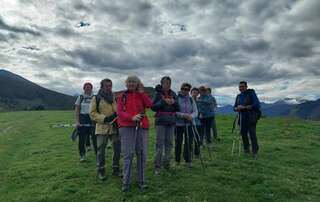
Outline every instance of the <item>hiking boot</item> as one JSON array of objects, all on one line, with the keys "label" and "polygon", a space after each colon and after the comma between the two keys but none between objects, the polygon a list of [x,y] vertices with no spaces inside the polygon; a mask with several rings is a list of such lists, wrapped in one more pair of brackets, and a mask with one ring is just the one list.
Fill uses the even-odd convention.
[{"label": "hiking boot", "polygon": [[143,191],[149,188],[148,187],[145,183],[138,183],[138,187],[140,191]]},{"label": "hiking boot", "polygon": [[166,170],[170,170],[171,166],[170,168],[170,164],[165,164],[164,167]]},{"label": "hiking boot", "polygon": [[258,158],[258,154],[256,153],[253,154],[253,159],[257,160],[256,159]]},{"label": "hiking boot", "polygon": [[186,162],[186,166],[189,168],[192,168],[192,163],[190,162]]},{"label": "hiking boot", "polygon": [[213,148],[213,143],[207,143],[206,146],[211,149]]},{"label": "hiking boot", "polygon": [[130,185],[128,184],[123,184],[122,187],[122,192],[129,192],[130,190]]},{"label": "hiking boot", "polygon": [[123,175],[120,169],[118,168],[113,168],[112,176],[113,175],[114,176],[121,177],[122,179]]},{"label": "hiking boot", "polygon": [[244,152],[244,156],[245,158],[249,158],[250,156],[250,152]]},{"label": "hiking boot", "polygon": [[160,175],[160,168],[155,168],[154,173],[155,177],[156,176]]},{"label": "hiking boot", "polygon": [[89,145],[86,149],[87,152],[91,151],[91,147]]},{"label": "hiking boot", "polygon": [[80,158],[80,162],[82,162],[86,161],[86,159],[85,155],[81,155]]},{"label": "hiking boot", "polygon": [[103,167],[102,169],[98,169],[98,176],[99,180],[103,181],[106,180],[105,171],[105,170]]}]

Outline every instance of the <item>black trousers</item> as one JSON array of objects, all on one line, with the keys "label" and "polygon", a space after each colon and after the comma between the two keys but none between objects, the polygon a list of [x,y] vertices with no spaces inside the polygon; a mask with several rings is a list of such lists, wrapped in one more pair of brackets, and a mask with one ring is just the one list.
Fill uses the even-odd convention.
[{"label": "black trousers", "polygon": [[193,149],[192,145],[193,141],[193,135],[192,126],[178,126],[176,127],[175,144],[175,158],[176,162],[180,162],[182,146],[183,140],[184,140],[183,156],[185,161],[187,162],[191,162],[191,154]]},{"label": "black trousers", "polygon": [[214,139],[218,139],[218,135],[217,130],[216,120],[214,116],[213,118],[212,131],[213,137]]},{"label": "black trousers", "polygon": [[[95,133],[95,127],[81,126],[78,129],[79,141],[78,147],[80,156],[82,156],[86,154],[86,145],[88,138],[90,138],[91,136],[92,144],[93,144],[95,153],[97,153],[97,143]],[[80,114],[80,117],[79,117],[81,125],[86,124],[93,125],[93,124],[88,114]]]},{"label": "black trousers", "polygon": [[203,133],[207,143],[212,143],[211,133],[211,129],[213,124],[214,117],[209,117],[200,119],[201,120],[201,124],[203,128]]},{"label": "black trousers", "polygon": [[203,143],[203,130],[201,126],[202,125],[197,125],[199,126],[193,126],[193,134],[195,142],[194,154],[197,155],[201,154],[200,153],[200,148]]},{"label": "black trousers", "polygon": [[252,153],[257,155],[259,148],[257,137],[256,134],[256,124],[258,123],[250,121],[249,116],[247,115],[241,115],[241,123],[240,121],[241,127],[241,133],[243,144],[244,152],[246,153],[250,153],[250,148],[249,137],[251,142],[252,148]]}]

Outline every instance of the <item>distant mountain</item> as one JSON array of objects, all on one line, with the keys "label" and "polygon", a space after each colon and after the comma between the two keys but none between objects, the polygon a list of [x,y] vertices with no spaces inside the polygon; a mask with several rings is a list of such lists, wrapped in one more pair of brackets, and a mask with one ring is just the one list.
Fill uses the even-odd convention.
[{"label": "distant mountain", "polygon": [[1,88],[0,95],[0,111],[23,110],[44,110],[42,109],[51,110],[68,110],[73,108],[75,99],[71,96],[56,92],[42,87],[20,76],[5,70],[0,70],[0,84]]},{"label": "distant mountain", "polygon": [[[262,114],[267,117],[298,117],[303,119],[320,120],[320,99],[319,99],[315,101],[299,100],[303,103],[297,104],[290,104],[293,102],[287,102],[288,100],[283,99],[285,100],[281,100],[274,103],[263,103],[262,101],[261,106]],[[218,108],[217,111],[218,114],[228,115],[229,114],[234,114],[232,105],[227,105]]]},{"label": "distant mountain", "polygon": [[301,104],[297,105],[290,111],[290,115],[293,116],[299,117],[305,119],[320,120],[320,99],[319,99],[315,101],[308,101]]},{"label": "distant mountain", "polygon": [[277,101],[280,102],[288,104],[301,104],[306,102],[310,100],[308,100],[306,99],[301,97],[289,98],[287,98],[289,97],[285,98],[282,100]]},{"label": "distant mountain", "polygon": [[261,105],[262,114],[265,116],[270,117],[288,116],[290,113],[290,112],[295,105],[286,103],[287,102],[281,101],[277,101],[277,102],[269,104],[265,103],[262,102]]},{"label": "distant mountain", "polygon": [[224,105],[226,106],[222,106],[217,108],[217,112],[218,114],[227,115],[234,114],[235,112],[233,110],[233,106],[231,105]]}]

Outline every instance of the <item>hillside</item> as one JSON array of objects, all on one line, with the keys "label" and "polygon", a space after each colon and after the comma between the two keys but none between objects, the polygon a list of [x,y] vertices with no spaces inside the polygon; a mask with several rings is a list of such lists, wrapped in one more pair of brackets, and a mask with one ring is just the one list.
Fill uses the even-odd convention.
[{"label": "hillside", "polygon": [[153,115],[149,113],[151,127],[149,137],[146,179],[150,187],[146,192],[140,193],[136,187],[135,166],[137,161],[133,162],[132,192],[128,194],[121,193],[121,182],[119,178],[111,176],[112,149],[107,150],[106,168],[108,179],[104,182],[96,181],[96,164],[94,154],[90,151],[86,163],[79,163],[77,147],[77,142],[72,142],[69,137],[73,128],[49,128],[50,124],[57,123],[72,123],[74,118],[73,111],[43,111],[39,112],[26,112],[0,113],[0,201],[76,201],[80,202],[97,201],[158,201],[181,201],[196,202],[203,201],[252,202],[287,201],[291,202],[312,201],[320,201],[320,178],[319,174],[320,156],[320,127],[319,122],[280,118],[268,118],[260,120],[257,130],[261,151],[258,160],[242,156],[231,156],[232,139],[236,136],[230,133],[232,125],[233,117],[229,116],[217,116],[218,133],[222,141],[215,143],[214,159],[210,161],[207,150],[201,150],[206,168],[202,169],[199,159],[193,159],[193,168],[188,168],[183,164],[176,167],[174,163],[171,171],[164,171],[158,176],[153,175],[154,146],[155,131],[153,121]]},{"label": "hillside", "polygon": [[29,81],[22,77],[5,70],[0,70],[0,83],[1,87],[0,96],[0,111],[15,110],[35,110],[39,109],[58,110],[56,109],[62,110],[71,109],[74,105],[74,97],[49,90]]},{"label": "hillside", "polygon": [[295,116],[306,119],[319,120],[320,120],[320,99],[319,99],[315,101],[310,101],[297,105],[290,111],[290,115],[293,116]]},{"label": "hillside", "polygon": [[[274,103],[261,103],[261,110],[263,115],[267,117],[296,117],[304,119],[316,120],[320,120],[320,99],[319,99],[315,101],[306,101],[300,104],[291,104],[287,102],[282,101],[278,101]],[[234,114],[233,107],[232,105],[228,105],[217,108],[217,114],[228,115]]]}]

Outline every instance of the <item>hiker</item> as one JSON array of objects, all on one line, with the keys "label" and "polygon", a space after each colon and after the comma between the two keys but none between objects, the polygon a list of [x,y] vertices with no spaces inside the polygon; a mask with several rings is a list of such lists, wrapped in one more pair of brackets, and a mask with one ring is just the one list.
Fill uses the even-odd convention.
[{"label": "hiker", "polygon": [[125,80],[127,90],[123,92],[117,97],[118,123],[119,131],[121,139],[122,151],[124,164],[123,162],[123,180],[122,191],[126,192],[130,191],[131,177],[131,171],[134,157],[134,153],[136,153],[137,159],[137,177],[138,189],[143,190],[147,188],[145,180],[145,173],[147,153],[148,134],[149,122],[146,113],[146,108],[151,108],[152,104],[152,100],[144,91],[144,87],[140,80],[137,76],[130,76]]},{"label": "hiker", "polygon": [[[217,131],[216,119],[214,115],[213,117],[212,130],[213,138],[218,141],[220,141],[220,137],[219,139]],[[212,94],[212,89],[209,87],[207,87],[207,96],[208,94],[211,98],[212,97],[213,101],[213,105],[212,105],[214,113],[215,112],[216,112],[218,105],[217,107],[217,102],[215,98]]]},{"label": "hiker", "polygon": [[175,114],[177,114],[176,128],[175,147],[175,158],[177,165],[180,165],[180,161],[182,145],[184,139],[184,141],[183,156],[187,166],[191,168],[191,164],[192,158],[191,160],[192,147],[193,137],[192,124],[192,120],[197,116],[198,112],[196,107],[195,106],[195,102],[191,96],[189,94],[190,90],[192,86],[188,83],[183,83],[181,86],[181,90],[178,95],[178,99],[179,111]]},{"label": "hiker", "polygon": [[155,175],[159,175],[162,164],[166,170],[170,168],[170,163],[172,156],[171,151],[172,153],[173,140],[175,128],[176,120],[176,112],[178,111],[177,94],[171,90],[171,77],[166,76],[161,79],[161,85],[157,85],[155,89],[156,93],[153,102],[152,110],[156,112],[155,117],[156,140],[154,165],[155,167]]},{"label": "hiker", "polygon": [[203,129],[203,133],[205,138],[206,138],[206,143],[209,145],[207,146],[212,146],[211,131],[215,114],[214,109],[214,99],[213,97],[208,95],[207,90],[208,89],[204,86],[200,86],[199,89],[200,96],[199,96],[197,100],[199,113],[199,118],[200,118]]},{"label": "hiker", "polygon": [[240,94],[237,95],[236,100],[234,106],[234,110],[239,113],[240,117],[239,121],[240,127],[240,133],[242,137],[244,152],[246,154],[250,154],[248,134],[249,133],[250,138],[252,146],[252,153],[254,158],[256,158],[259,150],[258,141],[256,135],[256,126],[257,122],[261,115],[260,106],[260,102],[254,90],[252,89],[248,89],[247,82],[242,80],[239,84],[239,88]]},{"label": "hiker", "polygon": [[86,145],[87,139],[91,137],[94,148],[95,154],[97,150],[96,147],[96,141],[94,133],[94,125],[91,120],[89,114],[89,110],[91,99],[92,101],[93,93],[92,94],[93,85],[88,82],[83,85],[83,90],[84,90],[83,94],[79,95],[76,100],[75,105],[75,112],[76,126],[78,130],[79,138],[79,145],[78,145],[80,157],[80,162],[82,162],[86,160]]},{"label": "hiker", "polygon": [[116,101],[112,91],[112,81],[107,78],[100,81],[100,89],[97,95],[93,97],[90,107],[90,116],[92,120],[96,122],[96,127],[95,131],[97,142],[97,154],[96,159],[98,168],[97,170],[99,180],[106,180],[105,171],[105,150],[109,140],[112,141],[113,149],[113,161],[112,166],[113,170],[112,175],[117,176],[121,176],[120,167],[119,161],[120,161],[121,144],[116,122],[117,115],[116,114]]},{"label": "hiker", "polygon": [[[199,113],[194,117],[192,123],[193,121],[193,128],[194,126],[193,135],[195,136],[196,140],[194,152],[195,156],[198,158],[200,154],[200,146],[202,145],[203,139],[203,131],[200,119],[199,118]],[[197,101],[199,94],[199,89],[195,87],[191,89],[191,95],[193,99],[195,102],[195,107],[197,107],[197,112],[198,110],[198,101]]]}]

